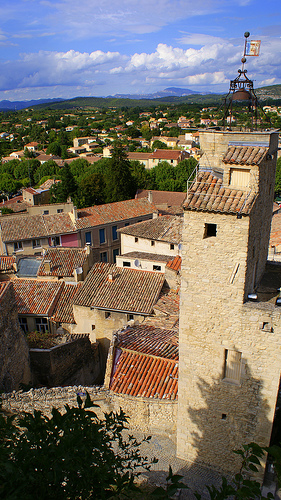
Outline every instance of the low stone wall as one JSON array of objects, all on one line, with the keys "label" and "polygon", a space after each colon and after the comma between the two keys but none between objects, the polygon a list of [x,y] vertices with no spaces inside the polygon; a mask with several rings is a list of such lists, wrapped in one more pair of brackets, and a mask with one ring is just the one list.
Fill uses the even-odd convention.
[{"label": "low stone wall", "polygon": [[117,411],[121,408],[129,418],[130,429],[134,429],[149,434],[163,434],[171,439],[175,440],[177,411],[177,402],[175,401],[141,398],[117,395],[102,387],[98,386],[85,387],[83,386],[70,386],[68,387],[60,387],[33,389],[27,392],[22,391],[2,394],[2,406],[4,410],[18,413],[31,412],[38,409],[50,417],[53,406],[63,412],[66,404],[70,406],[77,406],[77,393],[84,393],[88,392],[93,402],[100,407],[93,410],[102,418],[104,412]]},{"label": "low stone wall", "polygon": [[82,337],[67,343],[56,346],[50,349],[30,349],[30,359],[33,381],[33,385],[38,386],[38,385],[55,386],[75,384],[93,384],[99,382],[100,368],[101,370],[98,344],[92,345],[87,337]]}]

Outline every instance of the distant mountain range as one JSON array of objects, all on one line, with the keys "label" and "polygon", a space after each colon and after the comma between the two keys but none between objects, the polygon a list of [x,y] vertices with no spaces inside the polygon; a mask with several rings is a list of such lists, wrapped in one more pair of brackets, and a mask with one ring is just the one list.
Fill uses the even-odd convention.
[{"label": "distant mountain range", "polygon": [[0,101],[0,111],[6,111],[8,110],[15,111],[23,109],[34,106],[39,104],[43,104],[59,102],[65,100],[60,98],[56,98],[54,99],[43,99],[24,101],[14,101],[4,100]]},{"label": "distant mountain range", "polygon": [[[123,106],[132,107],[138,106],[147,107],[161,103],[172,103],[176,104],[187,103],[205,105],[217,104],[221,103],[222,95],[227,93],[212,93],[208,92],[202,93],[187,89],[174,87],[170,87],[152,94],[117,94],[113,96],[101,97],[77,97],[65,100],[60,98],[54,99],[44,99],[25,101],[10,101],[6,100],[0,101],[0,111],[14,111],[36,106],[37,108],[42,109],[48,108],[53,109],[70,109],[99,108],[114,107],[118,108]],[[256,89],[256,93],[259,99],[268,103],[271,101],[281,100],[281,85],[273,85]]]},{"label": "distant mountain range", "polygon": [[151,94],[116,94],[113,96],[106,96],[109,97],[119,98],[132,99],[155,99],[169,97],[178,97],[187,96],[192,94],[196,94],[205,95],[206,93],[197,92],[189,89],[185,89],[173,87],[171,87],[158,92]]}]

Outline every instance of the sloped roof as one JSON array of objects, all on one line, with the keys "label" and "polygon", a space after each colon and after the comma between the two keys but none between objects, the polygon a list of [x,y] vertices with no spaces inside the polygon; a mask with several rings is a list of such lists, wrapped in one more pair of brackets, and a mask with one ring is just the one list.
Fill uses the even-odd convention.
[{"label": "sloped roof", "polygon": [[168,262],[171,258],[171,256],[159,254],[140,252],[135,252],[129,252],[125,254],[123,254],[117,257],[127,258],[131,258],[144,260],[153,261],[164,262]]},{"label": "sloped roof", "polygon": [[149,398],[169,399],[173,400],[177,398],[178,382],[178,332],[144,326],[130,327],[123,333],[118,335],[116,346],[114,368],[109,389],[116,393]]},{"label": "sloped roof", "polygon": [[266,155],[268,151],[268,147],[256,146],[251,146],[243,145],[239,146],[235,145],[231,145],[228,149],[222,160],[225,163],[230,163],[246,165],[258,165],[263,160]]},{"label": "sloped roof", "polygon": [[76,231],[75,226],[68,212],[59,214],[47,215],[27,215],[2,217],[0,221],[0,226],[2,233],[2,240],[6,242],[22,240],[43,237],[47,237],[53,235],[71,233]]},{"label": "sloped roof", "polygon": [[65,284],[65,282],[61,293],[58,299],[53,312],[52,320],[59,323],[67,323],[71,324],[75,323],[73,312],[73,305],[74,299],[76,295],[80,289],[82,285],[81,283]]},{"label": "sloped roof", "polygon": [[14,291],[19,314],[27,314],[51,316],[52,312],[63,286],[61,282],[53,282],[33,280],[18,279],[13,282]]},{"label": "sloped roof", "polygon": [[182,233],[182,222],[183,220],[180,216],[164,215],[150,220],[137,223],[117,230],[121,233],[143,238],[177,244],[181,243]]},{"label": "sloped roof", "polygon": [[151,155],[151,157],[152,159],[171,160],[171,159],[176,160],[180,159],[183,153],[183,151],[179,150],[172,150],[160,149],[156,149]]},{"label": "sloped roof", "polygon": [[167,267],[175,271],[179,271],[181,268],[181,264],[182,260],[180,256],[176,256],[176,257],[168,262],[166,267]]},{"label": "sloped roof", "polygon": [[[105,263],[96,263],[91,269],[80,291],[76,297],[74,303],[81,306],[132,313],[149,314],[159,297],[165,279],[163,274],[115,267],[116,265]],[[108,280],[110,274],[113,278],[113,281]]]},{"label": "sloped roof", "polygon": [[[68,277],[73,276],[74,270],[79,267],[82,267],[87,258],[87,254],[86,249],[82,248],[54,248],[52,249],[48,249],[44,256],[43,260],[37,274],[39,276],[59,276]],[[46,260],[50,261],[50,272],[46,272],[45,267],[45,262]]]},{"label": "sloped roof", "polygon": [[15,256],[0,256],[0,271],[7,271],[12,270],[14,269],[13,265],[16,261],[16,260]]},{"label": "sloped roof", "polygon": [[186,193],[180,192],[163,191],[153,190],[144,190],[139,189],[136,194],[136,198],[141,199],[148,199],[149,193],[151,194],[153,203],[157,206],[159,205],[163,205],[167,204],[169,207],[174,206],[181,206],[186,198]]},{"label": "sloped roof", "polygon": [[222,184],[222,179],[218,178],[214,175],[208,172],[199,172],[198,176],[192,184],[188,191],[187,199],[183,206],[187,210],[192,210],[216,212],[224,213],[237,214],[238,212],[244,215],[248,215],[249,214],[255,200],[256,193],[234,189],[230,186],[224,187]]},{"label": "sloped roof", "polygon": [[111,203],[80,209],[77,211],[78,215],[78,218],[76,222],[78,230],[80,229],[97,226],[120,221],[152,214],[157,211],[155,205],[146,200],[132,199],[119,202]]},{"label": "sloped roof", "polygon": [[4,297],[6,292],[11,285],[12,287],[12,283],[10,282],[3,282],[1,283],[0,281],[0,302],[3,297]]}]

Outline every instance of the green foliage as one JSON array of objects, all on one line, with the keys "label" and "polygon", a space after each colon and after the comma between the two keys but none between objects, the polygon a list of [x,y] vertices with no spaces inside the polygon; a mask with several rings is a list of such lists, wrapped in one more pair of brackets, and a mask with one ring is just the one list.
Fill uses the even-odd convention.
[{"label": "green foliage", "polygon": [[180,475],[173,474],[171,467],[169,465],[169,473],[166,479],[166,486],[165,488],[161,487],[157,487],[153,492],[151,496],[156,499],[172,499],[179,489],[189,489],[188,486],[181,482],[181,479],[184,477]]},{"label": "green foliage", "polygon": [[66,202],[69,196],[74,199],[77,194],[78,187],[73,175],[68,164],[66,164],[61,170],[61,182],[58,183],[52,186],[51,190],[51,195],[52,201],[58,203],[62,203]]},{"label": "green foliage", "polygon": [[112,156],[110,159],[106,173],[106,202],[112,202],[121,201],[133,198],[136,190],[136,186],[130,170],[130,162],[128,161],[126,153],[121,142],[117,141],[113,145]]},{"label": "green foliage", "polygon": [[127,425],[127,418],[121,409],[117,412],[105,413],[103,419],[99,418],[93,410],[94,406],[87,392],[85,402],[77,395],[78,407],[70,408],[67,404],[63,414],[54,407],[50,418],[37,411],[33,414],[27,413],[17,421],[16,416],[8,417],[0,414],[0,497],[9,500],[31,500],[35,498],[42,500],[53,498],[70,500],[120,498],[120,494],[132,494],[136,489],[134,482],[141,467],[149,470],[150,464],[156,462],[141,456],[139,448],[141,443],[129,435],[127,439],[123,435]]},{"label": "green foliage", "polygon": [[153,143],[152,148],[153,150],[158,149],[171,149],[169,148],[168,148],[166,144],[160,140],[155,140]]},{"label": "green foliage", "polygon": [[276,168],[275,189],[275,196],[280,196],[281,194],[281,156],[279,159],[278,157]]},{"label": "green foliage", "polygon": [[[274,495],[269,492],[266,497],[262,497],[262,485],[254,479],[251,479],[251,475],[259,470],[258,468],[261,464],[261,460],[264,455],[265,449],[261,447],[257,444],[252,442],[247,445],[243,445],[241,449],[233,451],[238,455],[241,456],[241,466],[239,472],[229,481],[223,476],[221,485],[218,489],[214,485],[206,487],[209,493],[210,500],[223,500],[232,499],[236,500],[249,499],[263,500],[268,499],[273,499]],[[199,500],[202,498],[200,494],[196,493],[195,494],[196,499]]]},{"label": "green foliage", "polygon": [[46,154],[50,155],[59,156],[60,158],[61,154],[61,145],[56,141],[54,141],[49,144],[46,151]]},{"label": "green foliage", "polygon": [[79,208],[87,207],[104,203],[105,197],[105,183],[103,175],[98,173],[93,173],[88,176],[82,179],[79,185],[78,196],[79,203],[78,201]]}]

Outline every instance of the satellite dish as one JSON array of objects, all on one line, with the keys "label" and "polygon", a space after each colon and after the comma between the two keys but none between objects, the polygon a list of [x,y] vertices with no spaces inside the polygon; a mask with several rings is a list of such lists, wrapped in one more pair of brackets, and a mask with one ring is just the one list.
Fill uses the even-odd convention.
[{"label": "satellite dish", "polygon": [[178,246],[178,249],[181,250],[182,249],[182,245],[181,242]]},{"label": "satellite dish", "polygon": [[77,275],[79,275],[83,273],[83,271],[82,267],[78,267],[77,269],[76,267],[76,271]]},{"label": "satellite dish", "polygon": [[134,262],[134,264],[136,267],[140,267],[140,262],[137,258]]}]

